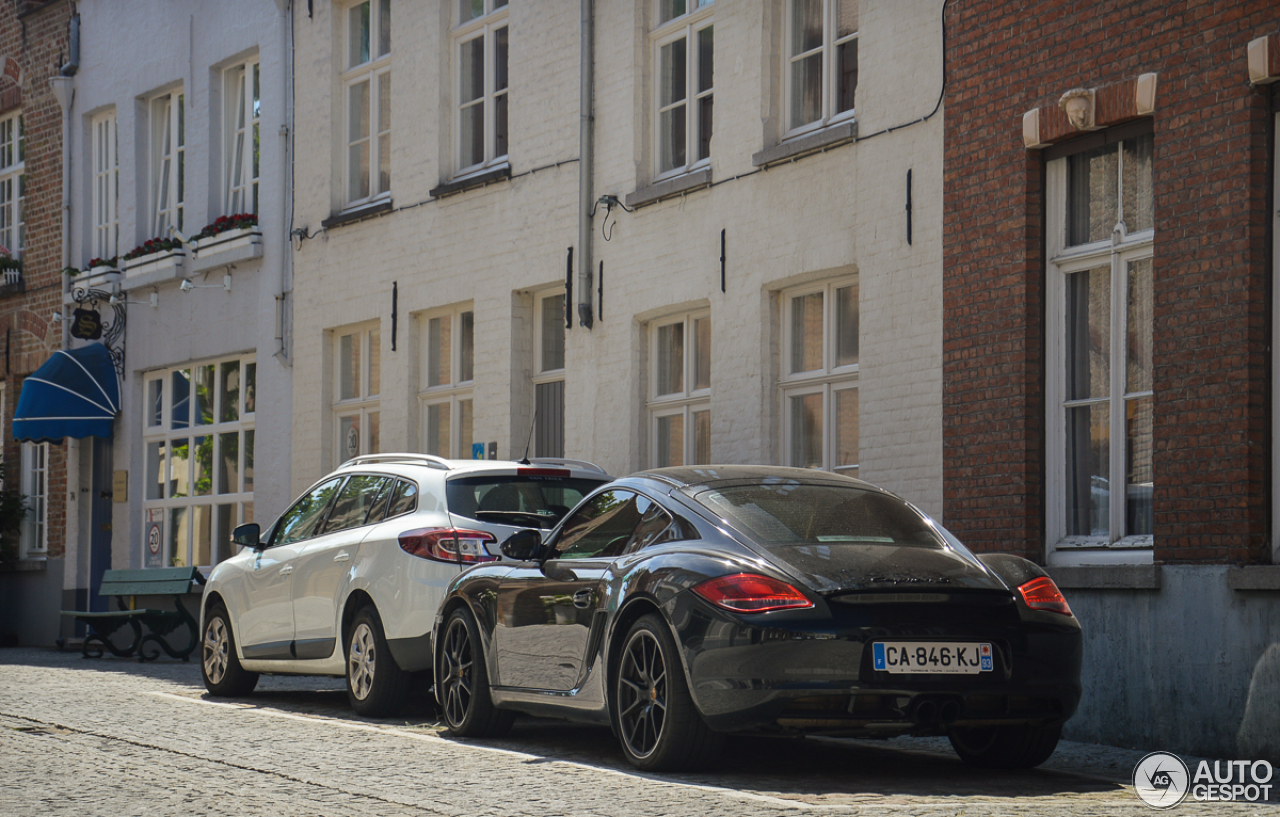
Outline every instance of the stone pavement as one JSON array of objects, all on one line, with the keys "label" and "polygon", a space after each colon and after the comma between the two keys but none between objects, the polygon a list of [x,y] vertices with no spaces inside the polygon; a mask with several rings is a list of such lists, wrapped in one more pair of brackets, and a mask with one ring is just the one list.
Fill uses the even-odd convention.
[{"label": "stone pavement", "polygon": [[[349,711],[340,679],[264,677],[254,695],[234,701],[206,700],[196,663],[82,659],[78,653],[13,648],[0,652],[0,815],[136,815],[148,817],[171,815],[607,815],[611,817],[693,815],[1015,814],[1151,814],[1126,785],[1135,763],[1146,753],[1065,742],[1042,769],[1019,773],[983,773],[960,764],[943,739],[879,741],[735,739],[718,771],[696,775],[643,775],[630,770],[608,729],[522,718],[506,739],[457,741],[441,730],[433,705],[423,698],[397,719],[367,720]],[[1278,805],[1183,803],[1173,814],[1280,814]]]}]

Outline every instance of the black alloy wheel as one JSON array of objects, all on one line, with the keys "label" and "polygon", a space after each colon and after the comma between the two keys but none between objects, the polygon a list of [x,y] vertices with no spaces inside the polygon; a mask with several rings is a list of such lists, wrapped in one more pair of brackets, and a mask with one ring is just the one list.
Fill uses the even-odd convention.
[{"label": "black alloy wheel", "polygon": [[236,651],[234,635],[225,607],[215,602],[206,609],[201,648],[201,671],[205,687],[211,695],[219,697],[236,697],[250,694],[259,680],[259,674],[245,671],[240,664]]},{"label": "black alloy wheel", "polygon": [[722,747],[724,737],[708,728],[692,701],[674,641],[662,619],[657,614],[648,614],[635,623],[623,641],[615,674],[613,712],[615,728],[628,761],[642,770],[692,770],[704,767],[714,761]]},{"label": "black alloy wheel", "polygon": [[1029,769],[1040,765],[1052,755],[1060,739],[1061,724],[1049,726],[1013,725],[954,728],[949,733],[950,742],[963,761],[976,767],[994,769]]},{"label": "black alloy wheel", "polygon": [[467,737],[491,737],[501,735],[509,730],[514,720],[514,713],[497,709],[492,702],[484,657],[480,650],[476,623],[468,609],[460,607],[452,612],[446,624],[439,655],[436,677],[441,692],[440,699],[446,723],[454,736]]}]

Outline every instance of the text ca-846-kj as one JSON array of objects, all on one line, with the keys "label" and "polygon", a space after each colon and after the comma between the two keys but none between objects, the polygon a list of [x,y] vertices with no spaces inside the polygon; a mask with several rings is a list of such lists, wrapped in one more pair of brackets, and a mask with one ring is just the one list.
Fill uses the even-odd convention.
[{"label": "text ca-846-kj", "polygon": [[545,536],[532,530],[518,532],[501,545],[507,561],[476,566],[453,580],[435,621],[436,694],[451,732],[468,737],[500,734],[519,712],[611,724],[630,763],[645,770],[697,769],[716,758],[726,733],[822,734],[872,737],[946,735],[965,762],[985,767],[1028,768],[1049,758],[1080,698],[1081,630],[1062,594],[1040,567],[1015,555],[972,553],[937,523],[903,500],[862,481],[808,470],[758,466],[703,466],[646,471],[608,484],[589,495]]}]

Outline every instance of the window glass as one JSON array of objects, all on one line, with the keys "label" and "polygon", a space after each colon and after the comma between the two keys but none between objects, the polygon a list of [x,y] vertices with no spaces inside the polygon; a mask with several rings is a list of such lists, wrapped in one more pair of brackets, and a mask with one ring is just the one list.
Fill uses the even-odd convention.
[{"label": "window glass", "polygon": [[541,301],[541,372],[564,369],[565,341],[564,325],[565,321],[565,294],[544,297]]},{"label": "window glass", "polygon": [[625,549],[628,553],[633,552],[656,542],[672,524],[672,518],[661,506],[646,497],[639,495],[636,501],[636,508],[640,515],[640,521]]},{"label": "window glass", "polygon": [[680,394],[684,389],[684,322],[659,326],[657,345],[657,395]]},{"label": "window glass", "polygon": [[415,510],[417,506],[418,487],[415,483],[405,480],[401,480],[397,483],[394,496],[390,499],[386,517],[387,519],[409,513]]},{"label": "window glass", "polygon": [[272,546],[282,545],[308,538],[322,518],[341,482],[341,478],[334,478],[324,482],[302,497],[282,516],[277,524]]},{"label": "window glass", "polygon": [[557,558],[573,558],[612,557],[620,554],[627,544],[640,521],[640,515],[636,503],[636,495],[627,491],[606,491],[594,497],[585,505],[576,510],[567,520],[556,543]]},{"label": "window glass", "polygon": [[1108,239],[1117,223],[1118,182],[1117,177],[1118,146],[1114,144],[1070,156],[1067,160],[1068,200],[1066,229],[1068,247]]},{"label": "window glass", "polygon": [[791,298],[791,349],[790,372],[794,373],[819,370],[823,368],[822,346],[823,342],[823,311],[824,297],[822,291],[798,296]]},{"label": "window glass", "polygon": [[339,531],[364,525],[369,512],[385,484],[391,481],[390,478],[371,475],[354,475],[349,477],[339,493],[324,528],[325,533]]},{"label": "window glass", "polygon": [[397,481],[393,479],[387,479],[378,490],[376,496],[371,504],[366,520],[366,525],[381,521],[385,518],[387,510],[397,490]]},{"label": "window glass", "polygon": [[944,540],[921,516],[900,500],[877,492],[844,485],[805,483],[790,480],[771,484],[741,485],[701,491],[694,496],[696,500],[757,543],[770,548],[803,545],[881,545],[899,547],[946,548]]},{"label": "window glass", "polygon": [[549,529],[604,480],[582,479],[553,474],[502,475],[461,477],[447,480],[446,494],[450,514],[490,522]]}]

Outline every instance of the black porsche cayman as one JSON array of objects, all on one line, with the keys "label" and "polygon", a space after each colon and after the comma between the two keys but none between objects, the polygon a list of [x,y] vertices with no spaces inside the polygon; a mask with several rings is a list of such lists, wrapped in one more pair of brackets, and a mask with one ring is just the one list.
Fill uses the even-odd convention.
[{"label": "black porsche cayman", "polygon": [[822,472],[763,466],[704,466],[647,471],[610,483],[584,499],[544,540],[539,531],[519,531],[501,546],[510,561],[485,563],[464,572],[451,584],[435,624],[436,694],[451,732],[463,736],[493,736],[507,729],[518,712],[611,724],[630,763],[647,770],[696,768],[716,758],[726,733],[821,734],[873,737],[946,734],[963,760],[979,766],[1014,768],[1037,766],[1050,756],[1080,697],[1081,630],[1054,582],[1036,564],[1010,555],[974,555],[942,527],[901,499],[864,482]]}]

